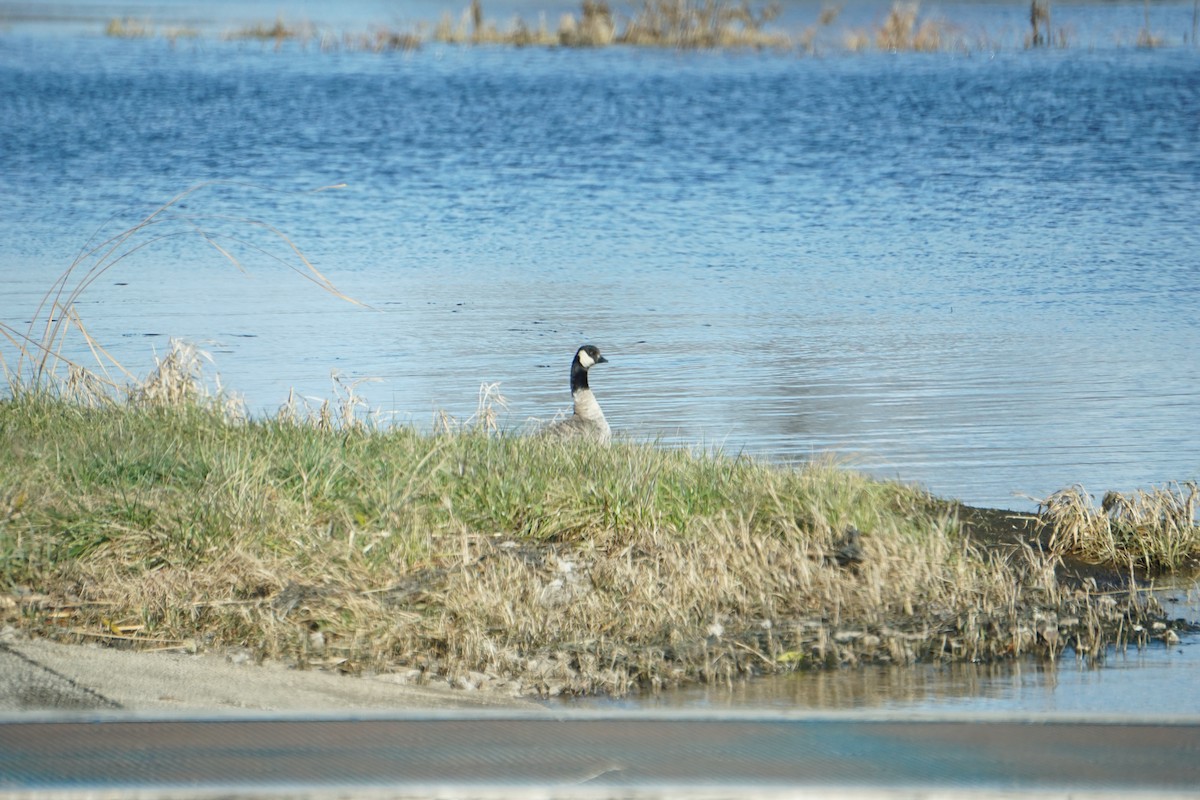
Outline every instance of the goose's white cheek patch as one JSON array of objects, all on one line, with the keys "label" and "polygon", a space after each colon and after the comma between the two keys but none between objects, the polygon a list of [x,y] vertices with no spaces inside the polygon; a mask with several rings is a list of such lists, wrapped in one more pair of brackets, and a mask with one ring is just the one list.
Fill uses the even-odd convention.
[{"label": "goose's white cheek patch", "polygon": [[581,350],[578,354],[579,363],[586,369],[591,367],[595,362],[587,352]]}]

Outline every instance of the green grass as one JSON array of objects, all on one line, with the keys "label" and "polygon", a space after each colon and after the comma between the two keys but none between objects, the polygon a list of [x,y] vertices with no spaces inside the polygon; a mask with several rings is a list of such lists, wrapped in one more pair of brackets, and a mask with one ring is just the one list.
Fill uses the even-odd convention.
[{"label": "green grass", "polygon": [[[26,392],[0,402],[0,559],[0,587],[12,622],[44,633],[146,646],[247,647],[262,656],[351,671],[416,671],[427,680],[455,680],[474,673],[517,692],[623,692],[690,681],[726,681],[769,672],[860,663],[1003,658],[1030,652],[1053,656],[1068,644],[1093,652],[1145,609],[1136,603],[1113,605],[1059,586],[1051,560],[1028,550],[1008,556],[985,552],[966,540],[946,505],[913,488],[869,479],[826,462],[788,470],[744,458],[661,450],[647,444],[573,445],[473,428],[427,435],[408,428],[373,429],[361,423],[320,424],[320,415],[247,420],[211,397],[184,392],[185,403],[138,398],[90,408],[41,392]],[[849,525],[862,531],[862,562],[842,567],[832,557]]]}]

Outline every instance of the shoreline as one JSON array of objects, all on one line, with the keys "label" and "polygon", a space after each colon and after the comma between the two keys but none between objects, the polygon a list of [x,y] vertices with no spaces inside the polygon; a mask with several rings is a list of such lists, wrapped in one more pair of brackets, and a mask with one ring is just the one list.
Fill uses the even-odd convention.
[{"label": "shoreline", "polygon": [[[411,428],[374,429],[352,416],[281,416],[251,421],[203,392],[184,350],[177,350],[124,402],[73,403],[31,391],[0,404],[0,420],[11,456],[0,470],[0,538],[10,566],[0,604],[0,620],[63,642],[99,642],[121,648],[229,653],[237,660],[381,676],[410,685],[452,686],[519,697],[622,696],[689,684],[722,684],[762,675],[878,664],[1005,661],[1027,655],[1053,659],[1064,650],[1099,656],[1110,645],[1177,639],[1176,627],[1123,570],[1062,558],[1061,519],[962,505],[897,482],[879,481],[824,460],[786,469],[751,458],[665,450],[619,440],[609,446],[497,434],[479,420],[425,435]],[[1116,499],[1171,525],[1162,536],[1174,548],[1177,523],[1144,500],[1188,509],[1194,490]],[[1073,506],[1112,528],[1146,522]],[[1144,556],[1153,536],[1132,541]]]},{"label": "shoreline", "polygon": [[0,469],[0,540],[10,564],[0,601],[0,621],[60,641],[98,642],[120,648],[228,653],[239,660],[379,676],[406,684],[450,686],[517,696],[606,695],[617,697],[695,683],[729,683],[768,674],[881,664],[1003,661],[1031,654],[1051,660],[1068,648],[1088,656],[1111,645],[1177,639],[1176,627],[1122,570],[1061,558],[1062,544],[1039,518],[945,501],[913,487],[871,479],[824,461],[786,470],[754,459],[692,454],[621,442],[569,446],[539,437],[508,437],[466,427],[428,436],[409,429],[372,430],[351,421],[230,418],[228,409],[182,392],[163,392],[161,374],[127,403],[91,408],[32,395],[0,403],[0,420],[13,456]]},{"label": "shoreline", "polygon": [[[230,648],[225,652],[182,652],[176,647],[158,651],[117,646],[119,641],[63,642],[8,626],[0,631],[0,715],[16,713],[189,714],[264,712],[305,714],[438,710],[482,711],[495,710],[552,715],[557,711],[541,699],[481,675],[454,683],[443,678],[423,683],[420,675],[391,673],[341,674],[336,670],[258,658],[245,648]],[[1033,516],[1012,511],[948,503],[961,518],[965,534],[991,552],[1014,551],[1023,547],[1045,545],[1046,525]],[[1114,567],[1067,557],[1058,566],[1059,579],[1069,586],[1092,582],[1100,589],[1128,590],[1130,576]],[[652,690],[644,688],[625,697],[633,700]],[[1038,656],[1027,654],[1016,658],[1038,662]]]}]

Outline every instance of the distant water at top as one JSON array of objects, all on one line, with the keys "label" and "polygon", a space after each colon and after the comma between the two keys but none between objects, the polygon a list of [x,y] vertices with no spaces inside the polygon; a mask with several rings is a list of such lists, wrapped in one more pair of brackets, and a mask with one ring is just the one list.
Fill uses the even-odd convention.
[{"label": "distant water at top", "polygon": [[[567,364],[579,343],[596,343],[609,359],[591,381],[615,431],[642,440],[751,453],[788,464],[835,452],[853,466],[975,504],[1028,510],[1035,498],[1078,481],[1095,493],[1200,477],[1200,51],[1186,44],[1143,51],[1095,36],[1098,45],[1034,53],[1013,47],[959,54],[782,54],[429,47],[411,53],[372,54],[220,40],[115,40],[99,35],[109,4],[75,3],[92,22],[13,24],[0,32],[0,321],[23,330],[42,296],[85,245],[129,228],[175,195],[204,181],[232,181],[196,191],[135,242],[145,244],[87,287],[76,307],[92,335],[133,372],[144,373],[175,336],[211,352],[223,383],[265,413],[297,393],[329,398],[334,369],[388,418],[428,427],[436,410],[469,417],[483,383],[499,382],[513,429],[569,408]],[[1142,23],[1142,5],[1060,6],[1084,30]],[[1018,27],[1026,6],[966,4],[972,23],[998,30]],[[362,308],[336,299],[297,274],[289,243]],[[1191,3],[1153,7],[1177,40],[1190,25]],[[120,5],[164,18],[200,5]],[[228,264],[208,241],[238,256],[244,273]],[[78,336],[68,354],[90,359]],[[408,17],[437,18],[417,5]]]}]

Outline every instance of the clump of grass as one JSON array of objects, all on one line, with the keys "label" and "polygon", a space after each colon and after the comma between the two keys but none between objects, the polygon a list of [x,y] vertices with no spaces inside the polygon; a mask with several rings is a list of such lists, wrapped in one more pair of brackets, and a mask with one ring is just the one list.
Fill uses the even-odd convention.
[{"label": "clump of grass", "polygon": [[632,17],[618,41],[625,44],[690,49],[699,48],[786,47],[791,44],[787,37],[764,31],[764,26],[778,17],[780,8],[776,3],[756,10],[745,0],[737,4],[718,0],[643,0],[642,6]]},{"label": "clump of grass", "polygon": [[[377,26],[368,33],[360,36],[345,36],[343,42],[345,49],[350,50],[364,50],[374,52],[403,51],[419,50],[423,43],[420,34],[414,32],[397,30],[384,26]],[[323,46],[327,49],[333,45],[323,41]]]},{"label": "clump of grass", "polygon": [[1151,571],[1172,570],[1200,563],[1200,523],[1196,520],[1198,487],[1194,481],[1125,494],[1112,491],[1105,494],[1097,510],[1091,497],[1082,487],[1074,486],[1057,492],[1041,502],[1038,513],[1052,527],[1051,548],[1057,552],[1070,553],[1092,560],[1111,563],[1128,563]]},{"label": "clump of grass", "polygon": [[[115,38],[132,39],[149,38],[155,36],[157,32],[155,27],[149,20],[141,20],[130,17],[112,18],[106,23],[104,31],[107,36]],[[162,30],[161,35],[173,44],[180,39],[190,39],[199,37],[199,33],[196,29],[189,27],[172,26]]]},{"label": "clump of grass", "polygon": [[501,394],[499,382],[482,383],[479,389],[476,411],[465,421],[460,421],[452,417],[444,411],[439,411],[435,416],[434,431],[448,434],[466,431],[482,431],[488,434],[497,434],[501,432],[499,424],[502,412],[508,409],[508,400]]},{"label": "clump of grass", "polygon": [[317,34],[317,28],[310,23],[290,24],[280,15],[272,24],[260,22],[227,32],[225,38],[233,40],[245,40],[274,41],[277,45],[287,41],[305,41],[314,38]]},{"label": "clump of grass", "polygon": [[148,22],[129,17],[111,18],[105,26],[105,34],[110,37],[121,38],[146,38],[154,35],[154,27]]},{"label": "clump of grass", "polygon": [[[156,368],[142,381],[132,387],[130,393],[131,399],[136,405],[166,407],[198,406],[224,394],[219,387],[215,393],[209,391],[204,382],[204,362],[212,363],[212,356],[189,343],[172,339],[168,353],[160,358],[156,357]],[[244,408],[227,412],[229,417],[235,418],[244,415]]]},{"label": "clump of grass", "polygon": [[460,45],[507,45],[521,47],[538,45],[551,46],[557,43],[557,38],[549,30],[543,18],[536,27],[532,27],[519,17],[514,18],[508,30],[502,31],[495,22],[485,18],[480,0],[473,0],[456,21],[447,11],[433,30],[432,40],[442,43]]},{"label": "clump of grass", "polygon": [[466,43],[469,39],[469,34],[465,25],[461,21],[457,25],[449,12],[444,12],[433,32],[433,41],[449,44],[459,44]]},{"label": "clump of grass", "polygon": [[950,44],[947,27],[942,22],[926,19],[918,23],[919,4],[914,2],[898,2],[893,4],[887,18],[875,34],[875,44],[878,49],[891,52],[913,51],[918,52],[936,52],[947,48]]},{"label": "clump of grass", "polygon": [[599,47],[614,44],[616,27],[611,9],[605,0],[584,0],[581,7],[581,17],[577,20],[572,14],[566,14],[561,18],[558,30],[558,40],[560,44],[570,47]]}]

